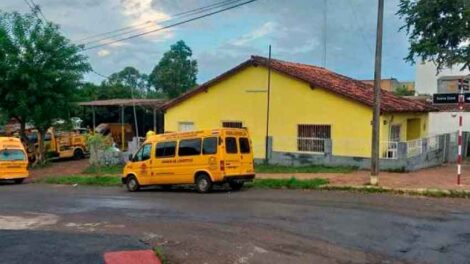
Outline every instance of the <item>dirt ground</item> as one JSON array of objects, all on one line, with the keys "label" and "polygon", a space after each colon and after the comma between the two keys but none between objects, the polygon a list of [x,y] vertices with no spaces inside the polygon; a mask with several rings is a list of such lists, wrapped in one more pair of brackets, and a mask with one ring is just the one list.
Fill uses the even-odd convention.
[{"label": "dirt ground", "polygon": [[[470,190],[470,164],[464,164],[462,170],[461,186],[456,185],[457,178],[456,173],[456,165],[451,164],[433,168],[425,169],[413,172],[403,173],[381,172],[379,179],[379,185],[384,187],[409,189],[424,188],[450,189],[463,190]],[[300,179],[324,178],[329,180],[331,185],[336,186],[361,186],[369,182],[369,171],[361,170],[350,173],[263,173],[257,174],[257,178],[289,178],[293,176]],[[50,166],[43,168],[31,170],[31,179],[48,176],[55,176],[79,174],[88,166],[88,160],[66,160],[53,162]]]},{"label": "dirt ground", "polygon": [[80,174],[85,168],[89,166],[87,158],[82,160],[62,160],[53,162],[49,165],[43,168],[39,168],[30,170],[30,175],[32,179],[39,178],[47,176],[54,176],[73,175]]}]

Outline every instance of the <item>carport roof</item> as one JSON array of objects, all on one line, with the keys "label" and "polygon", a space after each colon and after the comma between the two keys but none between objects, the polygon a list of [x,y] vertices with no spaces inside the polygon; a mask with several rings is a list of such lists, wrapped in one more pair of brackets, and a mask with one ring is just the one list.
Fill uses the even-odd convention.
[{"label": "carport roof", "polygon": [[102,107],[111,106],[133,106],[133,105],[151,108],[156,109],[160,109],[166,102],[166,100],[162,99],[109,99],[107,100],[98,100],[87,102],[80,102],[79,105],[82,106],[98,106]]}]

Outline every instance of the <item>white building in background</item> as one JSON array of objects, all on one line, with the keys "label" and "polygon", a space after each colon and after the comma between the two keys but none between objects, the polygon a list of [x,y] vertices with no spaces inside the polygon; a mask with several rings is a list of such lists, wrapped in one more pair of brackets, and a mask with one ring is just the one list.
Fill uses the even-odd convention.
[{"label": "white building in background", "polygon": [[[457,111],[442,110],[439,112],[431,112],[429,115],[429,124],[428,135],[433,136],[431,135],[436,135],[448,133],[456,133],[458,130],[458,118],[459,112]],[[463,112],[463,131],[470,131],[470,112]]]},{"label": "white building in background", "polygon": [[[423,63],[417,63],[416,66],[415,91],[419,94],[426,94],[431,95],[437,93],[441,90],[441,92],[451,92],[456,83],[450,83],[450,80],[457,80],[462,77],[470,74],[469,70],[460,71],[462,65],[457,65],[451,68],[442,69],[437,75],[437,66],[432,62],[425,62]],[[440,81],[442,83],[441,88],[438,89]],[[446,88],[450,86],[450,90]],[[445,88],[443,87],[445,84]]]},{"label": "white building in background", "polygon": [[[432,62],[427,62],[423,63],[417,63],[416,66],[415,91],[419,94],[424,94],[431,95],[437,93],[449,93],[458,92],[458,80],[469,75],[470,75],[470,71],[468,70],[461,71],[462,65],[457,65],[451,68],[442,69],[438,74],[437,71],[437,66]],[[454,133],[458,131],[458,115],[459,113],[457,105],[452,105],[435,105],[439,110],[439,112],[431,112],[429,115],[429,124],[428,135],[435,135],[447,133]],[[470,105],[465,107],[465,111],[463,114],[463,131],[470,131]],[[432,101],[432,98],[427,99]]]}]

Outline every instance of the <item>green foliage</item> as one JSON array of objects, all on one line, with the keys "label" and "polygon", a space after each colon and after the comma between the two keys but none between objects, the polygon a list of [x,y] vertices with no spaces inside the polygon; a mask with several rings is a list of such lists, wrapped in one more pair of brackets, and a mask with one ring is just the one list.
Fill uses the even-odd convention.
[{"label": "green foliage", "polygon": [[171,46],[170,50],[165,53],[160,61],[153,70],[150,76],[150,81],[155,87],[156,91],[162,91],[170,98],[175,98],[188,90],[196,86],[197,64],[196,60],[191,60],[192,53],[191,49],[186,45],[184,41],[181,40]]},{"label": "green foliage", "polygon": [[78,176],[70,175],[68,176],[53,176],[40,179],[36,181],[38,183],[57,184],[71,185],[75,184],[84,185],[107,186],[118,186],[122,184],[120,177],[114,176]]},{"label": "green foliage", "polygon": [[409,36],[410,43],[409,54],[405,59],[413,63],[416,57],[418,57],[425,61],[431,60],[437,63],[439,69],[457,64],[464,64],[463,69],[466,68],[470,69],[470,46],[468,42],[470,41],[470,0],[400,0],[398,15],[405,20],[405,28]]},{"label": "green foliage", "polygon": [[[85,56],[81,54],[81,47],[74,45],[70,41],[60,34],[58,26],[51,23],[45,23],[31,14],[22,15],[16,12],[10,13],[0,12],[0,102],[1,110],[9,116],[17,118],[21,123],[30,122],[43,134],[52,124],[54,119],[61,118],[67,119],[72,109],[71,102],[77,87],[84,74],[91,69]],[[39,144],[40,151],[39,162],[43,161],[43,144],[42,139]]]},{"label": "green foliage", "polygon": [[154,250],[153,248],[155,254],[162,264],[167,264],[168,262],[168,261],[165,255],[162,247],[157,247],[159,246],[155,247],[154,246]]},{"label": "green foliage", "polygon": [[256,188],[275,189],[287,188],[288,189],[316,189],[323,185],[328,184],[328,180],[320,178],[301,180],[296,179],[294,176],[289,179],[256,179],[249,185]]},{"label": "green foliage", "polygon": [[254,166],[257,173],[349,173],[356,170],[358,169],[354,167],[344,166],[331,167],[320,165],[315,165],[296,167],[292,166],[274,165],[258,164]]},{"label": "green foliage", "polygon": [[86,139],[87,147],[90,153],[90,156],[89,161],[92,166],[100,167],[102,166],[100,158],[104,152],[112,146],[112,141],[110,137],[108,136],[104,136],[98,133],[94,133],[96,134],[91,134],[87,135]]},{"label": "green foliage", "polygon": [[404,85],[397,87],[395,91],[393,91],[394,94],[398,96],[413,96],[415,92],[414,90],[408,90],[408,88]]}]

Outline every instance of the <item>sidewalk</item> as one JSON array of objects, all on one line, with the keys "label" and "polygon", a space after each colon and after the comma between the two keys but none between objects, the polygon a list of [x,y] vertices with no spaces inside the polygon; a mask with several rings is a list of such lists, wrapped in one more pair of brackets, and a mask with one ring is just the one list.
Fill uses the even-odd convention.
[{"label": "sidewalk", "polygon": [[[439,167],[427,169],[406,173],[401,173],[381,172],[379,178],[379,186],[397,189],[417,189],[424,188],[428,189],[465,190],[470,190],[470,164],[466,164],[462,166],[462,171],[461,186],[457,186],[456,165],[451,164]],[[255,176],[259,179],[272,178],[289,178],[293,176],[299,179],[323,178],[329,180],[331,186],[362,186],[369,182],[369,171],[360,170],[350,173],[301,173],[275,174],[260,173]]]}]

